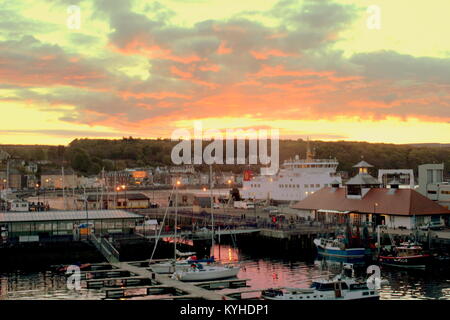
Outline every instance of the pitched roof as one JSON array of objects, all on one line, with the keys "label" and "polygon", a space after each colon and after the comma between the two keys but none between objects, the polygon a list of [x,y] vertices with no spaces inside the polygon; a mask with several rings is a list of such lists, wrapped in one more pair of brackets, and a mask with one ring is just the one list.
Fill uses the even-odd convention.
[{"label": "pitched roof", "polygon": [[293,205],[292,208],[301,209],[329,210],[346,211],[366,213],[374,213],[396,215],[405,215],[409,216],[416,215],[450,214],[450,211],[412,189],[398,189],[376,188],[370,189],[366,195],[361,199],[348,199],[346,196],[346,188],[334,188],[326,187],[314,193],[303,200]]},{"label": "pitched roof", "polygon": [[370,164],[363,160],[361,161],[357,164],[352,167],[356,168],[367,168],[372,167],[374,166]]},{"label": "pitched roof", "polygon": [[348,185],[379,185],[380,183],[379,181],[370,175],[366,173],[361,173],[353,177],[344,184]]}]

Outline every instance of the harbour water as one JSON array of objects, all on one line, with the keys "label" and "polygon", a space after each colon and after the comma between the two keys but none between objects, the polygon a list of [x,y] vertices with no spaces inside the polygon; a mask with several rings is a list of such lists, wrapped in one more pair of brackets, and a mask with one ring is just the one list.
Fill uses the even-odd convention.
[{"label": "harbour water", "polygon": [[[308,287],[312,278],[319,277],[327,271],[334,273],[338,272],[338,268],[328,267],[325,271],[323,264],[313,258],[300,257],[288,260],[277,258],[266,258],[254,257],[236,248],[222,245],[215,247],[214,253],[217,258],[223,262],[241,262],[242,269],[237,277],[244,279],[249,279],[250,290],[284,286],[297,287]],[[67,288],[65,276],[43,270],[41,271],[20,271],[5,273],[0,273],[0,300],[15,299],[38,299],[71,300],[75,299],[98,300],[104,298],[104,293],[99,290],[82,288],[79,292]],[[450,300],[450,275],[448,270],[440,272],[430,272],[418,270],[381,269],[382,277],[388,280],[389,284],[381,288],[381,300],[402,299],[410,300],[419,299]]]}]

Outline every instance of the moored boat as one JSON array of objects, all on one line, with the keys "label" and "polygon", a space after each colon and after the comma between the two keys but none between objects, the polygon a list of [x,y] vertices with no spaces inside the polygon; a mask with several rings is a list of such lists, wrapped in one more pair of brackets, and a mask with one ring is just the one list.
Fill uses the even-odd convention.
[{"label": "moored boat", "polygon": [[333,257],[346,258],[363,258],[366,254],[366,249],[361,247],[362,248],[347,248],[343,242],[338,239],[328,239],[318,238],[313,240],[313,241],[317,248],[320,255]]},{"label": "moored boat", "polygon": [[189,270],[179,270],[175,272],[172,276],[172,278],[182,281],[201,281],[216,280],[225,279],[229,278],[236,277],[240,269],[241,268],[229,265],[224,266],[218,265],[209,265],[205,266],[201,264],[192,264]]},{"label": "moored boat", "polygon": [[394,247],[390,252],[386,251],[382,252],[379,256],[379,262],[383,265],[406,268],[412,268],[425,269],[432,261],[432,256],[424,251],[422,247],[416,243],[403,243],[399,246]]},{"label": "moored boat", "polygon": [[168,274],[173,273],[178,270],[187,271],[191,268],[192,264],[199,263],[204,264],[210,264],[215,262],[214,257],[206,259],[198,259],[195,257],[191,257],[181,260],[177,260],[174,264],[174,261],[160,262],[161,263],[150,264],[150,269],[154,272],[162,274]]},{"label": "moored boat", "polygon": [[378,300],[380,296],[378,288],[369,288],[367,282],[360,279],[357,279],[353,276],[348,276],[343,273],[334,277],[331,279],[323,278],[313,281],[309,288],[271,288],[262,292],[262,298],[269,300],[301,300],[305,301],[322,300]]}]

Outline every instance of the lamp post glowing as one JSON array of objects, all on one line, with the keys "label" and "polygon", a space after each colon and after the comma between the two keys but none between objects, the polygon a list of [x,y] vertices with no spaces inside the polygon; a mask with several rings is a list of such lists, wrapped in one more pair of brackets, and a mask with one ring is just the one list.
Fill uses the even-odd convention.
[{"label": "lamp post glowing", "polygon": [[116,193],[115,206],[116,210],[118,207],[118,192],[120,191],[120,187],[118,185],[116,188]]},{"label": "lamp post glowing", "polygon": [[35,185],[36,189],[36,193],[38,197],[38,207],[39,205],[40,200],[39,197],[39,184],[37,184]]},{"label": "lamp post glowing", "polygon": [[128,206],[127,197],[126,189],[126,186],[124,185],[121,186],[122,190],[126,191],[125,192],[125,202],[124,200],[125,208],[129,207]]}]

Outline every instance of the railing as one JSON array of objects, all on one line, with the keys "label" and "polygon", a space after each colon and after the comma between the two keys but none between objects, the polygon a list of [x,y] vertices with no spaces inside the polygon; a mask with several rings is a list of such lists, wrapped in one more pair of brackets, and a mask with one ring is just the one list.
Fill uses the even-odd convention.
[{"label": "railing", "polygon": [[110,263],[116,263],[120,261],[120,256],[118,250],[108,241],[104,238],[99,239],[94,235],[96,234],[90,234],[89,238],[90,240],[102,254]]}]

